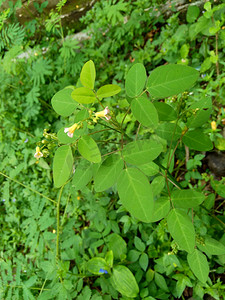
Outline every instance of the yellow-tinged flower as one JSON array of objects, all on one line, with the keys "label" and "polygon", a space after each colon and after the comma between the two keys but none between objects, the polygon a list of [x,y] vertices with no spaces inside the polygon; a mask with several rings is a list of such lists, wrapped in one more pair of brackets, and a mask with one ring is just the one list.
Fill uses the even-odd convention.
[{"label": "yellow-tinged flower", "polygon": [[34,155],[35,158],[38,159],[42,157],[43,157],[43,153],[41,152],[39,147],[36,147],[36,153]]},{"label": "yellow-tinged flower", "polygon": [[110,110],[108,109],[108,105],[105,109],[99,112],[96,112],[95,115],[96,118],[103,117],[104,117],[108,120],[112,119],[110,118],[112,117],[108,114],[110,114]]},{"label": "yellow-tinged flower", "polygon": [[78,129],[79,126],[76,122],[75,124],[68,128],[66,128],[65,127],[64,132],[68,134],[67,135],[71,138],[72,138],[75,130]]},{"label": "yellow-tinged flower", "polygon": [[217,125],[215,121],[212,121],[211,123],[211,127],[213,131],[217,129]]}]

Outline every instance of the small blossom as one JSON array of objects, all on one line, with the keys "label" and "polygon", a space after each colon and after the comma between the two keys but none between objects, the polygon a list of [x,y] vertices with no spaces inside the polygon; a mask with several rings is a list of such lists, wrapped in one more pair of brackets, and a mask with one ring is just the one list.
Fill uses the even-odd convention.
[{"label": "small blossom", "polygon": [[99,273],[106,274],[108,274],[108,271],[101,268],[100,267]]},{"label": "small blossom", "polygon": [[43,157],[43,153],[41,152],[39,147],[36,147],[36,153],[34,155],[35,158],[38,159],[42,157]]},{"label": "small blossom", "polygon": [[12,200],[15,204],[16,200],[14,197]]},{"label": "small blossom", "polygon": [[108,120],[112,119],[110,118],[112,117],[108,114],[110,114],[110,110],[108,109],[108,105],[105,109],[99,112],[97,112],[95,113],[95,117],[99,118],[100,117],[104,117]]},{"label": "small blossom", "polygon": [[23,142],[26,143],[28,142],[28,138],[25,138],[27,139]]},{"label": "small blossom", "polygon": [[215,121],[212,121],[211,123],[211,127],[213,131],[217,129],[217,126]]},{"label": "small blossom", "polygon": [[2,198],[2,202],[5,202],[7,200],[3,199]]},{"label": "small blossom", "polygon": [[76,122],[75,124],[68,128],[66,128],[65,127],[64,132],[68,134],[67,135],[71,138],[72,138],[75,130],[78,129],[78,125],[79,126]]}]

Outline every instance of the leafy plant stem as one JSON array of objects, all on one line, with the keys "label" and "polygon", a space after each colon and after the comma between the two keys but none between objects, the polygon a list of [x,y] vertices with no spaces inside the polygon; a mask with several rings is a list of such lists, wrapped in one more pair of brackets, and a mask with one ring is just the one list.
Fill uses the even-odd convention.
[{"label": "leafy plant stem", "polygon": [[12,178],[1,172],[0,171],[0,175],[1,175],[9,179],[10,180],[15,182],[28,189],[37,194],[50,201],[54,203],[55,204],[57,204],[57,202],[41,193],[31,188],[26,185],[23,184],[17,180]]}]

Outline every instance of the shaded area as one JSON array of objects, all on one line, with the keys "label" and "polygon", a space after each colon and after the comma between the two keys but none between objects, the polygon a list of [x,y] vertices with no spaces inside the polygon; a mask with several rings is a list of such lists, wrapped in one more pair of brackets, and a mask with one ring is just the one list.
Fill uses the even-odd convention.
[{"label": "shaded area", "polygon": [[[23,3],[22,7],[16,9],[16,16],[19,22],[23,24],[36,18],[44,18],[48,16],[51,10],[55,10],[56,6],[59,2],[59,0],[48,0],[48,5],[44,8],[42,12],[39,12],[35,7],[34,3],[38,3],[39,7],[46,1],[44,0],[40,0],[38,1],[32,0],[30,1],[22,1]],[[61,16],[62,21],[63,25],[70,26],[68,27],[73,27],[75,22],[76,22],[90,9],[91,9],[95,2],[99,0],[68,0],[62,9]],[[8,8],[8,2],[4,2],[1,8],[1,10]],[[16,4],[16,0],[12,1]]]}]

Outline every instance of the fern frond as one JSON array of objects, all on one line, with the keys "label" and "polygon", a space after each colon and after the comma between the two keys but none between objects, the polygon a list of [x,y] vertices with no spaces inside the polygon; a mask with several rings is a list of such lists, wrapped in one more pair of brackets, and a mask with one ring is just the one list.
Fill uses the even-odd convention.
[{"label": "fern frond", "polygon": [[3,27],[0,34],[0,41],[1,39],[0,46],[0,50],[1,52],[3,48],[9,49],[17,45],[22,45],[23,40],[25,36],[25,31],[23,27],[18,23],[14,23],[16,24],[10,24],[3,26]]},{"label": "fern frond", "polygon": [[30,77],[34,84],[34,86],[40,86],[40,85],[45,83],[45,76],[49,76],[52,75],[52,70],[51,61],[47,59],[39,58],[38,60],[33,63],[32,67],[28,72]]}]

